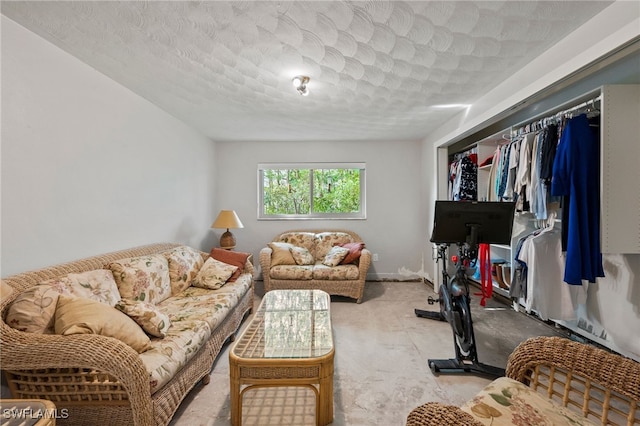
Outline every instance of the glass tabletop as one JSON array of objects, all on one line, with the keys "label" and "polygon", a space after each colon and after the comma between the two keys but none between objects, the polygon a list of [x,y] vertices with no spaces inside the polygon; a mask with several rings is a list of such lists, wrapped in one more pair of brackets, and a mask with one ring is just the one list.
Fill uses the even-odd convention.
[{"label": "glass tabletop", "polygon": [[328,294],[320,290],[274,290],[266,293],[255,315],[233,349],[234,355],[245,358],[311,358],[324,356],[333,349],[332,331],[330,317],[330,298]]}]

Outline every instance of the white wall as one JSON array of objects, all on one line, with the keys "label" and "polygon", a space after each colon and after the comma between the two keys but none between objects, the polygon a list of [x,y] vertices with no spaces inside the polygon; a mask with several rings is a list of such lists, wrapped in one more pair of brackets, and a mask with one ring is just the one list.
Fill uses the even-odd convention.
[{"label": "white wall", "polygon": [[[218,143],[217,179],[220,183],[215,197],[220,208],[236,210],[245,227],[234,231],[238,249],[253,253],[257,263],[259,250],[279,232],[292,229],[350,229],[359,234],[373,253],[379,253],[379,262],[373,262],[369,274],[370,279],[416,279],[421,268],[425,223],[421,199],[420,142],[370,142],[246,142]],[[270,162],[366,162],[367,220],[319,220],[257,221],[257,164]]]},{"label": "white wall", "polygon": [[162,241],[183,242],[199,248],[209,247],[213,237],[209,227],[217,211],[213,197],[216,180],[214,173],[215,144],[178,120],[2,15],[2,113],[1,178],[1,276],[104,252]]}]

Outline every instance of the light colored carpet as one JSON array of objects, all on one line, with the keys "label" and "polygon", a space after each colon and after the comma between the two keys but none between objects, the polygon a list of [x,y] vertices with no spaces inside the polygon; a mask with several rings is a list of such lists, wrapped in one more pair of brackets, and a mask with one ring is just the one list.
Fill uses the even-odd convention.
[{"label": "light colored carpet", "polygon": [[[332,298],[331,311],[335,347],[334,406],[334,426],[404,425],[409,412],[418,405],[430,401],[439,401],[458,405],[470,398],[491,381],[487,378],[466,374],[442,375],[434,376],[427,365],[427,359],[451,358],[455,356],[451,329],[448,323],[415,317],[414,308],[437,310],[437,305],[427,305],[427,296],[434,295],[430,285],[419,282],[367,282],[363,303],[357,304],[348,299]],[[519,342],[531,336],[560,334],[560,332],[541,322],[509,309],[499,310],[484,310],[475,299],[471,308],[480,362],[505,368],[508,355]],[[301,388],[268,388],[246,392],[243,402],[243,425],[314,425],[315,402],[312,390]],[[183,403],[171,422],[172,426],[229,425],[229,345],[225,345],[212,370],[210,384],[196,386]],[[256,285],[256,308],[261,300],[261,282]],[[489,300],[487,307],[507,307],[495,300]]]}]

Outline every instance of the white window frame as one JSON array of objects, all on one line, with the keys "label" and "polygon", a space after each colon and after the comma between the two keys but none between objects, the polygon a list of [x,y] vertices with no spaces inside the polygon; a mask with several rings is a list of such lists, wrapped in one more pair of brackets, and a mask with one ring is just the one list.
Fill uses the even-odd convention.
[{"label": "white window frame", "polygon": [[[260,163],[257,167],[257,186],[258,197],[257,216],[258,220],[320,220],[333,219],[356,220],[362,220],[366,219],[366,163],[360,162],[316,163]],[[264,213],[264,170],[287,170],[290,169],[360,169],[360,211],[351,213],[313,213],[313,175],[311,178],[311,213],[307,214],[290,214],[268,215]]]}]

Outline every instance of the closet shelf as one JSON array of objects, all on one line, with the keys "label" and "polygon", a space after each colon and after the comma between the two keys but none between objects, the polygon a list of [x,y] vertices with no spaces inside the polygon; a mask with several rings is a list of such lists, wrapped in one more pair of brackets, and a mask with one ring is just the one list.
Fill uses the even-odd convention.
[{"label": "closet shelf", "polygon": [[511,250],[511,247],[509,245],[499,244],[491,244],[492,247],[498,248],[502,249]]}]

